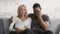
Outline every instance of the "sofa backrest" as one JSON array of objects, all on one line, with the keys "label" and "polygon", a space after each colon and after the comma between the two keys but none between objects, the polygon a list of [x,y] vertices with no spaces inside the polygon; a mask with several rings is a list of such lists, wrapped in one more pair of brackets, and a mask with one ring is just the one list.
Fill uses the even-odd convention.
[{"label": "sofa backrest", "polygon": [[4,34],[4,28],[3,19],[0,19],[0,34]]}]

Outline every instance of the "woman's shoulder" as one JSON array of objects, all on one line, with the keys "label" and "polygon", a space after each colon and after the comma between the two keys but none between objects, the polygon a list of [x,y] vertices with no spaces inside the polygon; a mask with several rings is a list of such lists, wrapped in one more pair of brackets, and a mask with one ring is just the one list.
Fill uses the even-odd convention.
[{"label": "woman's shoulder", "polygon": [[17,16],[13,16],[13,20],[17,20],[18,19]]},{"label": "woman's shoulder", "polygon": [[29,20],[32,20],[31,17],[26,18]]}]

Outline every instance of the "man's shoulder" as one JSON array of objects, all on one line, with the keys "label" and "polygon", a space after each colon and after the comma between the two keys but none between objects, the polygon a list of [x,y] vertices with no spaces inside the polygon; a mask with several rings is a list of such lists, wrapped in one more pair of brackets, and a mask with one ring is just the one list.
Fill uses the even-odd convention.
[{"label": "man's shoulder", "polygon": [[47,16],[49,15],[43,14],[41,15],[43,16]]},{"label": "man's shoulder", "polygon": [[[34,13],[30,13],[30,14],[27,15],[29,16],[35,16],[35,14]],[[44,14],[42,14],[42,16],[49,17],[48,15]]]},{"label": "man's shoulder", "polygon": [[33,13],[29,13],[31,14],[27,14],[30,15],[35,15]]},{"label": "man's shoulder", "polygon": [[42,14],[42,18],[44,21],[48,21],[48,23],[50,19],[49,16],[44,14],[43,16]]},{"label": "man's shoulder", "polygon": [[43,17],[48,18],[49,18],[49,16],[45,14],[43,14],[42,17],[45,18]]},{"label": "man's shoulder", "polygon": [[27,15],[30,17],[34,15],[35,14],[31,13]]}]

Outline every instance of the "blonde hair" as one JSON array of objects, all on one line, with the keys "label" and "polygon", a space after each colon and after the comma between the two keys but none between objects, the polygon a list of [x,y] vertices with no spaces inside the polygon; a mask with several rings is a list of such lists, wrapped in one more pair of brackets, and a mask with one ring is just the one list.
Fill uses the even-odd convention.
[{"label": "blonde hair", "polygon": [[18,10],[18,12],[20,8],[25,7],[26,9],[26,6],[24,5],[19,5]]},{"label": "blonde hair", "polygon": [[[26,9],[26,6],[24,5],[19,5],[18,10],[19,12],[20,8],[25,7]],[[27,16],[27,12],[25,12],[25,19]]]}]

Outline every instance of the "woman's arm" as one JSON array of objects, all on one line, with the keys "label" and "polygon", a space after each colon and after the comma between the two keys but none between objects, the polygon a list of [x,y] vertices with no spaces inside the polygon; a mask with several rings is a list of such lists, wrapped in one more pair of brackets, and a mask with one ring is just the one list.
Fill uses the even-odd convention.
[{"label": "woman's arm", "polygon": [[16,28],[16,33],[19,33],[25,30],[25,27],[20,27],[22,28]]},{"label": "woman's arm", "polygon": [[15,31],[17,30],[13,28],[14,25],[16,21],[15,18],[14,20],[12,16],[11,21],[9,28],[9,31]]},{"label": "woman's arm", "polygon": [[15,31],[17,30],[13,28],[14,24],[15,23],[11,23],[9,29],[9,31]]}]

